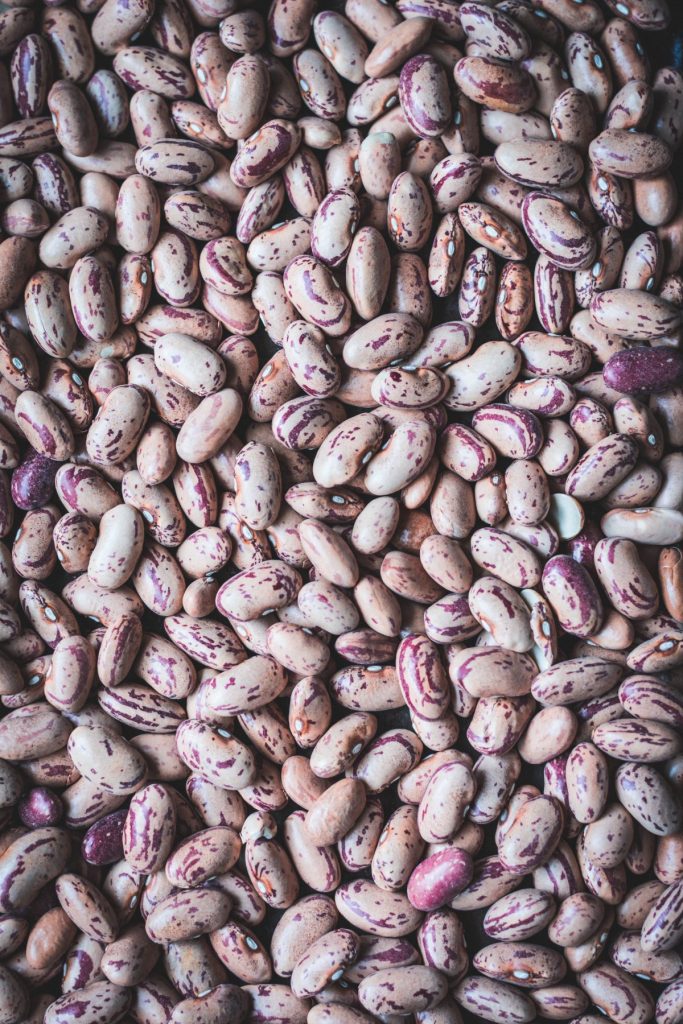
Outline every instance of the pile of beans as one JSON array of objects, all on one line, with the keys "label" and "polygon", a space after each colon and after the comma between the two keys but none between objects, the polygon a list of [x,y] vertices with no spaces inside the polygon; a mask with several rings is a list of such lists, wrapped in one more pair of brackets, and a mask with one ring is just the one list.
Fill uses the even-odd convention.
[{"label": "pile of beans", "polygon": [[0,1024],[446,1024],[551,1021],[683,1024],[683,214],[671,165],[683,139],[683,74],[650,66],[642,35],[671,25],[665,0],[350,0],[319,11],[314,0],[75,0],[10,0],[0,13],[0,750]]}]

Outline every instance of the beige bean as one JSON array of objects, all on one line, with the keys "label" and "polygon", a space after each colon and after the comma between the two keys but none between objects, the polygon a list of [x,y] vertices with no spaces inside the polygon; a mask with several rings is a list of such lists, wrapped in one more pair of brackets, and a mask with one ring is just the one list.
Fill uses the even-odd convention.
[{"label": "beige bean", "polygon": [[137,791],[145,782],[147,771],[143,758],[124,740],[99,726],[79,726],[70,734],[68,747],[74,763],[85,778],[109,792],[126,795]]},{"label": "beige bean", "polygon": [[75,874],[62,874],[56,882],[56,893],[63,910],[78,929],[91,938],[106,943],[114,941],[118,932],[118,922],[113,908],[99,890],[91,883]]}]

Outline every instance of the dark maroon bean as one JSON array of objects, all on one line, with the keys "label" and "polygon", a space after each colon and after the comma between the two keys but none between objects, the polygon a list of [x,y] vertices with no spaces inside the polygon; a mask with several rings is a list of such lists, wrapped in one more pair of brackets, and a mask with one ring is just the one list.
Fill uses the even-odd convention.
[{"label": "dark maroon bean", "polygon": [[60,464],[30,449],[19,466],[14,469],[11,480],[11,491],[12,499],[19,508],[27,511],[42,507],[49,502],[54,492],[54,480]]},{"label": "dark maroon bean", "polygon": [[63,803],[59,796],[48,789],[43,787],[38,787],[28,791],[20,800],[17,808],[19,816],[23,824],[32,829],[41,828],[45,826],[56,826],[62,818],[64,811]]},{"label": "dark maroon bean", "polygon": [[624,393],[637,395],[665,391],[676,386],[683,381],[683,353],[667,345],[655,348],[637,347],[615,353],[604,366],[603,375],[606,384],[613,389]]},{"label": "dark maroon bean", "polygon": [[123,845],[123,829],[127,814],[127,810],[121,810],[105,816],[91,826],[86,833],[82,842],[81,848],[84,859],[89,863],[100,866],[114,863],[122,858],[124,854]]}]

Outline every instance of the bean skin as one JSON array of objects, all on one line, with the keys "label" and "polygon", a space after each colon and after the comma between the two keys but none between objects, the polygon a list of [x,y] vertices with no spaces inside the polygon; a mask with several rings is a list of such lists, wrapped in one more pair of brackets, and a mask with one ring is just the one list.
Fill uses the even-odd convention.
[{"label": "bean skin", "polygon": [[579,1024],[681,1024],[682,826],[683,506],[683,219],[676,163],[683,135],[683,76],[663,60],[666,40],[681,36],[681,6],[661,0],[418,0],[274,1],[268,5],[218,0],[80,0],[74,8],[49,1],[0,11],[0,1015],[0,1024],[158,1024],[369,1024],[408,1016],[418,1024],[460,1024],[461,1016],[498,1024],[567,1019]]}]

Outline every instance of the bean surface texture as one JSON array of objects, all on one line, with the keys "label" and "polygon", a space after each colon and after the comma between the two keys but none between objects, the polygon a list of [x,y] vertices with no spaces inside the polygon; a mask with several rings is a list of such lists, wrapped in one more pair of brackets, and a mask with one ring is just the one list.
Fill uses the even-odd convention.
[{"label": "bean surface texture", "polygon": [[599,1024],[683,1024],[683,10],[680,0],[8,0],[0,12],[0,1024]]}]

